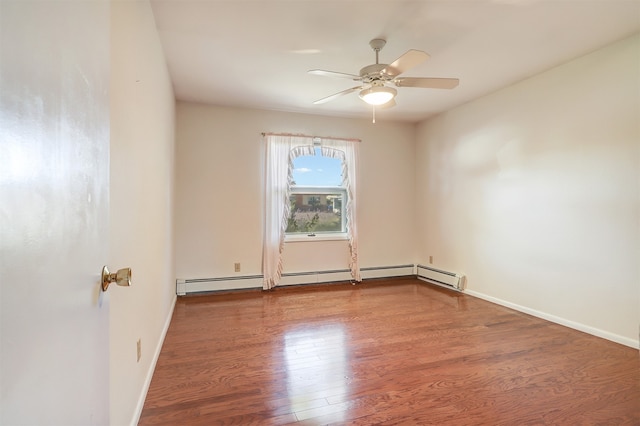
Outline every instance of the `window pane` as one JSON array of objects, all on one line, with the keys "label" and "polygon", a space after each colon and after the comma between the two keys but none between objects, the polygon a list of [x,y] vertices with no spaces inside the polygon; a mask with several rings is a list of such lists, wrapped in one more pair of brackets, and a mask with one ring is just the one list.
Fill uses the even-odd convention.
[{"label": "window pane", "polygon": [[293,160],[293,170],[292,174],[295,185],[306,186],[340,186],[342,183],[342,160],[335,158],[323,157],[320,152],[320,148],[316,148],[315,156],[299,156]]},{"label": "window pane", "polygon": [[319,193],[304,193],[298,192],[290,195],[291,208],[286,233],[342,232],[344,232],[343,227],[342,213],[343,201],[343,194],[339,192],[318,194]]}]

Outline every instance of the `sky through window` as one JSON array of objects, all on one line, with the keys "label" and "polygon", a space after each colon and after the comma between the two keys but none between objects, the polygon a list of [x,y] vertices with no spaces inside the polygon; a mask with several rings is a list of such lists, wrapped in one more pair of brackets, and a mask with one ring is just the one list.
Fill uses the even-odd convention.
[{"label": "sky through window", "polygon": [[300,156],[293,160],[293,179],[296,185],[305,186],[340,186],[342,183],[341,168],[341,163],[340,159],[325,157],[320,154],[320,148],[315,148],[316,156]]}]

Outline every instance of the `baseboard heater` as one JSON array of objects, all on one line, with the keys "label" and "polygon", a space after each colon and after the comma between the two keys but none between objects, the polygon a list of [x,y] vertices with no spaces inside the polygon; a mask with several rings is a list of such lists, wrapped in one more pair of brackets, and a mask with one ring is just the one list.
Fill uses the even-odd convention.
[{"label": "baseboard heater", "polygon": [[438,269],[421,265],[417,265],[417,277],[425,281],[460,291],[464,290],[465,282],[466,280],[464,275],[459,274]]},{"label": "baseboard heater", "polygon": [[[176,293],[180,296],[196,293],[243,289],[262,288],[263,275],[252,275],[248,276],[239,276],[212,278],[176,279]],[[284,286],[323,283],[347,281],[352,279],[350,271],[346,269],[292,273],[284,273],[279,285]],[[414,264],[361,268],[361,277],[365,279],[386,278],[405,276],[415,276]]]}]

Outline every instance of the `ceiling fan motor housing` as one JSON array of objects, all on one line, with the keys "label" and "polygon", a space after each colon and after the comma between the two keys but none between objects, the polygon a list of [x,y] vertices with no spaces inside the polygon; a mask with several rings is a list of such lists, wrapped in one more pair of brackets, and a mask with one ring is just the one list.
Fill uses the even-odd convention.
[{"label": "ceiling fan motor housing", "polygon": [[363,82],[369,83],[373,81],[382,79],[386,80],[385,75],[383,72],[389,65],[387,64],[373,64],[360,69],[360,76]]}]

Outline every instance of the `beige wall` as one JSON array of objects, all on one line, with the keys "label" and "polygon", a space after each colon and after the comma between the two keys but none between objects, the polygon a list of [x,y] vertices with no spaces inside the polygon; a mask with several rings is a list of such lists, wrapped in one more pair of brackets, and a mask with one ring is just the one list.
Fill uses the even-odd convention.
[{"label": "beige wall", "polygon": [[640,320],[640,192],[639,181],[640,159],[640,43],[637,35],[446,113],[419,126],[417,142],[417,199],[419,260],[425,262],[432,255],[437,266],[467,274],[469,291],[626,344],[637,346]]},{"label": "beige wall", "polygon": [[[114,286],[108,290],[111,300],[110,339],[110,424],[121,425],[136,423],[153,370],[155,353],[159,351],[165,327],[171,314],[175,296],[173,241],[174,144],[175,103],[171,84],[149,1],[112,2],[111,27],[111,176],[110,215],[111,223],[109,265],[112,269],[132,267],[132,286],[128,288]],[[136,359],[136,343],[139,338],[142,345],[142,356],[139,363]]]},{"label": "beige wall", "polygon": [[[260,132],[287,132],[361,139],[359,181],[359,204],[360,262],[362,267],[404,264],[414,262],[414,159],[415,126],[408,124],[379,121],[375,125],[367,120],[333,118],[291,113],[217,107],[182,102],[177,105],[176,160],[176,273],[178,278],[206,278],[261,274],[262,252],[263,169],[264,153]],[[284,272],[319,271],[348,267],[348,251],[346,242],[318,242],[287,243],[284,254]],[[234,262],[241,262],[241,273],[234,273]]]}]

